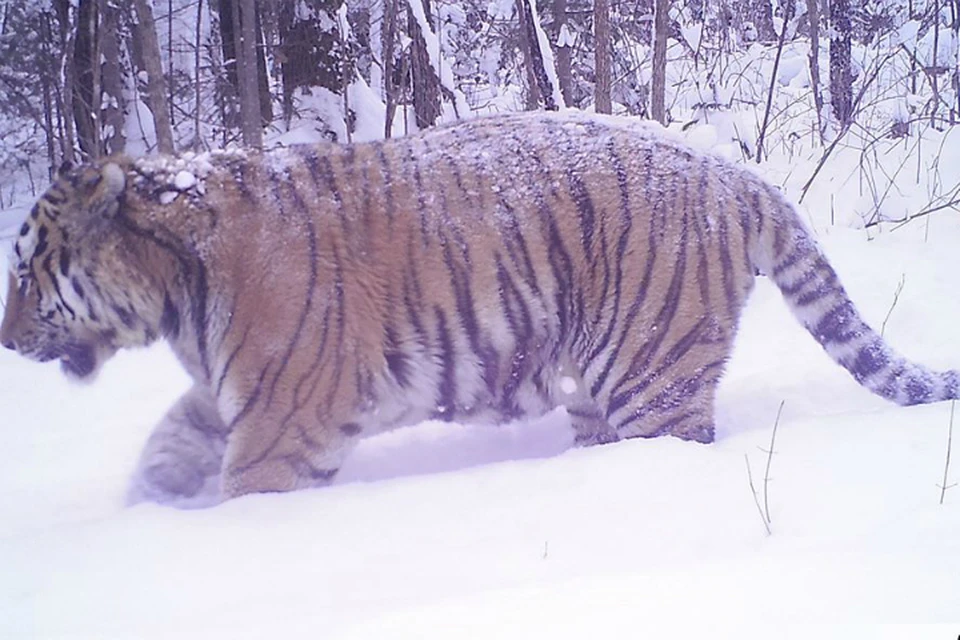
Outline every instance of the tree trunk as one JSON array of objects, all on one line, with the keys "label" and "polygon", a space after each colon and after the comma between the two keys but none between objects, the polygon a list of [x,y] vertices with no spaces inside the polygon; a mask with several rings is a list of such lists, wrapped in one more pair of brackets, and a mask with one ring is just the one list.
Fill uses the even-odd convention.
[{"label": "tree trunk", "polygon": [[666,126],[665,97],[666,63],[666,55],[669,20],[669,10],[670,2],[666,0],[655,0],[654,33],[651,87],[651,118]]},{"label": "tree trunk", "polygon": [[203,145],[201,129],[201,82],[200,78],[201,72],[202,30],[203,0],[198,0],[197,7],[195,33],[194,70],[195,74],[194,83],[195,96],[194,115],[194,127],[195,131],[194,136],[193,147],[195,151],[200,151]]},{"label": "tree trunk", "polygon": [[933,0],[933,43],[931,61],[930,82],[933,95],[931,99],[932,105],[930,116],[930,122],[931,126],[935,126],[936,122],[936,117],[940,102],[939,77],[940,72],[938,59],[938,55],[940,31],[940,4],[939,0]]},{"label": "tree trunk", "polygon": [[525,63],[523,66],[523,73],[525,80],[525,84],[527,91],[525,97],[525,109],[531,111],[538,109],[541,101],[541,95],[540,88],[532,61],[533,56],[530,50],[530,41],[527,35],[528,30],[527,25],[527,13],[522,8],[522,0],[518,0],[518,15],[520,47]]},{"label": "tree trunk", "polygon": [[73,51],[73,101],[72,108],[80,150],[85,157],[98,158],[101,154],[98,121],[100,88],[99,59],[99,50],[97,41],[98,21],[97,0],[80,0],[77,12],[77,25]]},{"label": "tree trunk", "polygon": [[770,0],[747,0],[754,4],[753,19],[757,32],[757,39],[761,42],[771,42],[776,38],[776,34],[773,21],[773,8]]},{"label": "tree trunk", "polygon": [[157,148],[160,153],[169,154],[174,153],[174,147],[172,129],[167,108],[167,97],[158,41],[152,10],[148,0],[133,0],[138,22],[136,29],[141,48],[144,67],[147,76],[146,103],[153,116],[157,141]]},{"label": "tree trunk", "polygon": [[394,77],[395,71],[395,45],[397,33],[397,0],[384,0],[382,33],[381,40],[383,48],[382,52],[384,91],[386,110],[384,135],[386,139],[392,137],[392,126],[397,106],[397,84]]},{"label": "tree trunk", "polygon": [[240,124],[238,90],[238,54],[236,44],[238,39],[235,35],[239,21],[235,19],[237,11],[234,0],[216,0],[217,10],[217,23],[222,55],[222,63],[221,72],[218,76],[217,91],[218,103],[224,128],[224,142],[226,142],[228,130],[239,128]]},{"label": "tree trunk", "polygon": [[811,83],[817,119],[817,131],[819,140],[823,142],[823,100],[820,87],[819,44],[820,20],[820,5],[819,0],[807,0],[807,11],[810,34],[810,47],[809,62]]},{"label": "tree trunk", "polygon": [[256,59],[257,83],[261,117],[261,128],[269,125],[272,120],[272,100],[269,85],[265,51],[266,49],[259,5],[255,0],[254,5],[255,9]]},{"label": "tree trunk", "polygon": [[521,36],[528,69],[527,78],[532,84],[530,91],[531,98],[528,102],[528,108],[533,100],[533,96],[537,97],[532,108],[538,107],[541,101],[546,110],[557,110],[559,106],[554,98],[554,88],[547,73],[538,35],[538,27],[533,8],[530,3],[536,0],[517,0],[519,19],[522,32]]},{"label": "tree trunk", "polygon": [[256,49],[256,8],[254,0],[240,0],[234,8],[234,32],[237,39],[236,48],[237,54],[237,74],[240,97],[241,131],[244,144],[249,147],[262,148],[262,121]]},{"label": "tree trunk", "polygon": [[830,18],[832,29],[832,34],[830,42],[830,87],[833,112],[840,128],[845,129],[852,122],[852,84],[851,61],[851,29],[849,0],[830,0]]},{"label": "tree trunk", "polygon": [[56,81],[55,68],[52,64],[54,58],[51,54],[53,39],[49,12],[45,11],[40,14],[40,38],[43,56],[48,65],[40,70],[40,74],[46,147],[49,173],[47,178],[53,178],[53,169],[59,165],[55,143],[57,132],[54,126],[54,113],[55,109],[52,88]]},{"label": "tree trunk", "polygon": [[567,0],[554,0],[553,10],[554,14],[554,31],[552,35],[556,46],[555,52],[558,81],[565,104],[571,107],[574,103],[572,68],[572,43],[568,42],[569,32],[567,25]]},{"label": "tree trunk", "polygon": [[60,57],[57,73],[62,78],[63,88],[61,92],[59,83],[54,84],[59,138],[61,147],[61,161],[73,163],[76,159],[75,139],[72,112],[73,76],[72,50],[71,43],[70,0],[53,0],[53,6],[57,17]]},{"label": "tree trunk", "polygon": [[[411,71],[413,90],[413,103],[417,128],[421,130],[434,125],[441,114],[439,80],[430,63],[426,42],[419,24],[412,11],[408,9],[408,22],[409,34],[412,40],[410,47],[411,53]],[[429,23],[431,17],[431,10],[429,0],[422,0],[425,16]],[[412,2],[420,2],[421,0],[408,0]]]},{"label": "tree trunk", "polygon": [[[950,115],[950,125],[956,125],[960,112],[960,64],[956,64],[951,74],[951,85],[953,92],[954,101],[951,106]],[[953,0],[950,5],[951,9],[951,29],[953,36],[955,42],[960,41],[960,0]]]},{"label": "tree trunk", "polygon": [[168,70],[166,78],[167,82],[166,84],[168,101],[169,117],[171,125],[171,129],[176,126],[176,121],[174,95],[174,61],[173,38],[174,27],[173,26],[173,19],[174,13],[173,0],[167,0],[167,5],[166,9],[167,17],[167,54]]},{"label": "tree trunk", "polygon": [[120,40],[122,31],[120,10],[116,4],[108,0],[100,0],[101,9],[102,75],[103,94],[105,98],[102,113],[104,128],[104,146],[107,154],[123,153],[126,145],[125,122],[126,101],[124,87],[124,70],[122,66]]},{"label": "tree trunk", "polygon": [[593,13],[595,44],[595,112],[609,115],[612,111],[611,88],[610,52],[610,29],[609,0],[594,0],[594,8]]},{"label": "tree trunk", "polygon": [[[295,97],[298,90],[321,87],[338,96],[343,96],[345,47],[340,34],[338,11],[342,4],[339,0],[312,0],[297,7],[292,3],[282,3],[279,14],[280,48],[282,62],[283,107],[285,120],[289,122],[295,108]],[[330,123],[324,123],[331,138],[335,137],[337,128]]]}]

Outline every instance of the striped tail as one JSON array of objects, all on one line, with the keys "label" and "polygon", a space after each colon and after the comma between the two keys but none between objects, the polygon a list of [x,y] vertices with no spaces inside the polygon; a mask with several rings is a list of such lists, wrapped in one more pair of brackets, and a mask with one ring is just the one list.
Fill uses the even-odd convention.
[{"label": "striped tail", "polygon": [[902,405],[924,404],[960,397],[960,371],[936,372],[906,359],[893,350],[876,331],[863,320],[816,242],[805,228],[792,207],[777,194],[771,197],[773,210],[761,226],[757,256],[758,267],[776,283],[794,314],[833,359],[847,370],[860,384],[876,394]]}]

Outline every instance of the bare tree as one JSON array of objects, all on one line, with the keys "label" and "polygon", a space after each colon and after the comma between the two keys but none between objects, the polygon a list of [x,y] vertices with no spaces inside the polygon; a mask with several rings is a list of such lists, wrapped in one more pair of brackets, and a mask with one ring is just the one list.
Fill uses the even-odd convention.
[{"label": "bare tree", "polygon": [[194,88],[195,92],[194,97],[195,102],[194,119],[194,137],[193,146],[194,150],[200,150],[202,146],[203,142],[201,130],[201,66],[202,36],[202,19],[204,7],[203,0],[198,0],[197,5],[195,32],[194,67],[195,78],[194,79]]},{"label": "bare tree", "polygon": [[567,42],[569,31],[567,27],[567,0],[554,0],[553,8],[554,16],[552,37],[556,45],[555,53],[556,59],[557,76],[563,98],[566,105],[573,105],[572,48],[571,43]]},{"label": "bare tree", "polygon": [[147,77],[146,101],[154,120],[158,152],[172,154],[174,150],[173,135],[167,105],[164,77],[154,19],[149,0],[133,0],[138,22],[135,28],[141,49],[142,60]]},{"label": "bare tree", "polygon": [[594,0],[593,14],[595,45],[595,112],[608,114],[612,112],[610,54],[610,21],[609,0]]},{"label": "bare tree", "polygon": [[40,80],[48,166],[51,173],[54,167],[58,166],[57,149],[55,144],[56,132],[54,125],[56,106],[53,87],[58,84],[55,74],[56,66],[52,65],[53,59],[51,52],[53,42],[50,13],[44,10],[39,17],[39,32],[41,48],[41,59],[47,63],[45,68],[37,69]]},{"label": "bare tree", "polygon": [[542,103],[547,110],[557,110],[559,106],[554,97],[554,88],[547,73],[545,62],[538,35],[539,27],[534,9],[530,0],[517,0],[517,5],[521,30],[522,47],[525,55],[529,90],[528,99],[528,108],[537,108]]},{"label": "bare tree", "polygon": [[392,134],[392,128],[398,101],[398,89],[395,80],[395,47],[397,35],[397,0],[384,0],[383,19],[381,39],[383,49],[382,53],[384,92],[386,107],[384,138],[390,138]]},{"label": "bare tree", "polygon": [[830,42],[830,89],[833,112],[841,129],[845,128],[851,123],[853,98],[852,89],[851,54],[851,33],[850,4],[849,0],[830,0],[830,20],[832,31]]},{"label": "bare tree", "polygon": [[665,97],[666,63],[666,54],[669,20],[669,10],[670,2],[666,0],[655,0],[653,51],[651,87],[651,117],[666,126]]},{"label": "bare tree", "polygon": [[819,0],[807,0],[807,12],[810,35],[810,43],[809,64],[812,90],[817,119],[818,136],[822,142],[824,130],[823,121],[823,100],[820,87],[819,43],[820,25],[820,5]]},{"label": "bare tree", "polygon": [[239,0],[234,15],[234,33],[238,35],[237,60],[237,74],[240,98],[241,129],[244,145],[258,148],[262,146],[262,122],[256,49],[256,9],[255,0]]},{"label": "bare tree", "polygon": [[73,46],[73,63],[72,67],[73,83],[72,107],[80,150],[87,157],[96,158],[101,155],[99,128],[97,121],[100,104],[100,72],[98,38],[97,40],[99,18],[98,13],[97,0],[80,0],[77,11],[77,22]]},{"label": "bare tree", "polygon": [[[440,91],[439,80],[431,64],[426,42],[421,26],[414,14],[412,8],[408,7],[408,28],[411,41],[410,48],[411,62],[410,67],[413,90],[413,102],[417,128],[422,129],[435,125],[441,113],[440,106]],[[428,28],[432,28],[431,22],[431,9],[429,0],[409,0],[409,2],[421,2],[426,19]]]},{"label": "bare tree", "polygon": [[117,4],[108,0],[99,0],[102,19],[99,30],[101,43],[103,107],[102,112],[104,147],[107,154],[123,153],[126,144],[125,123],[126,97],[124,75],[125,71],[122,65],[120,39],[124,30],[121,22],[122,12]]},{"label": "bare tree", "polygon": [[775,92],[779,76],[779,69],[787,34],[793,14],[795,3],[789,2],[784,5],[784,14],[773,66],[764,114],[757,141],[756,162],[760,163],[763,158],[764,143],[767,134]]},{"label": "bare tree", "polygon": [[70,115],[73,89],[72,58],[72,48],[70,44],[71,33],[70,0],[53,0],[53,6],[56,19],[58,34],[59,62],[57,71],[63,70],[63,88],[61,92],[59,83],[54,82],[56,110],[58,115],[57,120],[59,124],[58,131],[62,161],[74,162],[76,158],[76,152],[73,119]]}]

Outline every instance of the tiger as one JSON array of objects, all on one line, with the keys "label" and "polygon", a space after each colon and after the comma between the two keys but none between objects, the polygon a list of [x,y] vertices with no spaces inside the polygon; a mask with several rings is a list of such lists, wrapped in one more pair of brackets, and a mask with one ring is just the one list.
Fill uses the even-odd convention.
[{"label": "tiger", "polygon": [[166,340],[194,383],[148,437],[132,484],[142,499],[173,503],[212,493],[214,502],[252,493],[279,492],[328,485],[360,438],[428,420],[495,424],[530,418],[564,407],[577,446],[608,444],[629,438],[671,436],[707,444],[715,439],[714,401],[746,302],[758,274],[772,279],[800,323],[861,386],[902,406],[960,397],[960,372],[935,372],[899,356],[861,317],[820,248],[786,197],[752,171],[712,154],[695,150],[655,126],[627,119],[568,113],[511,114],[473,119],[400,138],[343,145],[332,143],[148,157],[109,157],[62,170],[29,213],[14,244],[0,343],[38,362],[58,359],[68,377],[89,381],[116,351]]}]

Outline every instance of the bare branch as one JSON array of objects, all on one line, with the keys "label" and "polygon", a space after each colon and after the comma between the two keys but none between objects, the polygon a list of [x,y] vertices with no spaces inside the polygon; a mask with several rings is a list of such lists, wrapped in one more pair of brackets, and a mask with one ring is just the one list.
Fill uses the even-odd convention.
[{"label": "bare branch", "polygon": [[883,338],[887,323],[891,316],[898,302],[901,293],[905,284],[905,274],[901,274],[901,278],[895,291],[892,303],[882,323],[880,334]]},{"label": "bare branch", "polygon": [[952,436],[955,406],[956,401],[954,399],[951,403],[950,419],[948,431],[948,438],[946,458],[942,483],[939,486],[941,490],[939,503],[941,506],[944,502],[945,493],[947,489],[954,487],[956,483],[949,485],[947,484],[952,444]]},{"label": "bare branch", "polygon": [[779,406],[772,433],[769,449],[767,452],[767,459],[764,476],[763,492],[764,512],[767,523],[772,523],[772,519],[770,515],[768,496],[768,487],[770,476],[769,476],[771,467],[777,430],[785,402],[783,399]]},{"label": "bare branch", "polygon": [[764,527],[768,536],[772,534],[769,522],[765,516],[764,512],[759,500],[759,497],[754,484],[748,456],[746,453],[744,455],[747,471],[749,485],[759,514],[764,525]]}]

